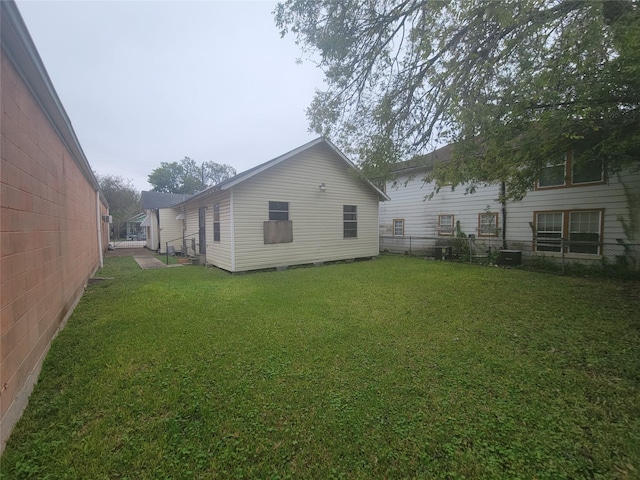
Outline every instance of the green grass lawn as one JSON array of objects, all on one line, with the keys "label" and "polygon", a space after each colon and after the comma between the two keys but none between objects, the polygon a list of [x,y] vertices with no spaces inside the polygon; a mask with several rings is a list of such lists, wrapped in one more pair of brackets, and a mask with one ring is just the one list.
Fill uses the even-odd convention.
[{"label": "green grass lawn", "polygon": [[54,342],[24,416],[17,425],[1,460],[1,478],[151,478],[487,478],[524,479],[639,478],[640,474],[640,291],[638,283],[621,283],[390,256],[371,261],[234,276],[212,268],[192,267],[141,271],[131,258],[109,258],[99,276],[114,278],[90,286],[67,325]]}]

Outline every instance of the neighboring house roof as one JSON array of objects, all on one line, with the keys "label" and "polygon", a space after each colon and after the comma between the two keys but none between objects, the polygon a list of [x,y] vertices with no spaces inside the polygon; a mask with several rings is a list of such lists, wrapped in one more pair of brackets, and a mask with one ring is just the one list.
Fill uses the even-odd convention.
[{"label": "neighboring house roof", "polygon": [[141,194],[141,205],[144,210],[153,210],[161,208],[168,208],[185,201],[194,195],[171,193],[167,193],[151,191],[143,191]]},{"label": "neighboring house roof", "polygon": [[[205,190],[194,195],[192,198],[197,198],[212,192],[230,189],[238,184],[247,180],[283,162],[304,151],[323,143],[332,149],[346,164],[350,168],[359,173],[359,170],[334,144],[324,137],[320,137],[284,154],[241,173]],[[382,201],[391,199],[388,196],[368,180],[363,179],[367,184],[371,188],[376,192]]]},{"label": "neighboring house roof", "polygon": [[146,214],[144,212],[135,215],[126,220],[126,222],[131,223],[141,223],[146,218]]},{"label": "neighboring house roof", "polygon": [[398,163],[390,168],[393,173],[403,173],[416,170],[430,169],[435,163],[442,162],[447,162],[450,160],[452,151],[452,145],[447,145],[430,152],[429,154],[416,156],[409,160]]}]

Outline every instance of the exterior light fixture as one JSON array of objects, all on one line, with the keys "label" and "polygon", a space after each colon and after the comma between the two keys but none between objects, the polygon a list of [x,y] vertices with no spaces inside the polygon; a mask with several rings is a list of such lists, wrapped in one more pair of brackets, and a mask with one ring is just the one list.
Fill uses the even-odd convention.
[{"label": "exterior light fixture", "polygon": [[319,188],[321,192],[325,192],[326,191],[326,187],[324,181],[319,187]]}]

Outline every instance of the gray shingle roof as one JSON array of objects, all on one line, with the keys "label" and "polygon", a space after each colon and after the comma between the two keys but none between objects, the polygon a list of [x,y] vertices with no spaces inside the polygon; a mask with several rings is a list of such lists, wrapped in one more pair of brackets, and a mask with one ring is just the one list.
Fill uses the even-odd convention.
[{"label": "gray shingle roof", "polygon": [[146,210],[149,209],[155,210],[161,208],[168,208],[189,199],[192,195],[173,193],[167,193],[151,191],[143,191],[141,194],[141,200],[142,208]]}]

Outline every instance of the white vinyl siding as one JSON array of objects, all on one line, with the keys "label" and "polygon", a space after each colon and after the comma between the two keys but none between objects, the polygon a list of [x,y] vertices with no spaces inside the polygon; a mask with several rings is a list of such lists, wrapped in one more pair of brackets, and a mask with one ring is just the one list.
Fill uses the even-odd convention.
[{"label": "white vinyl siding", "polygon": [[[620,218],[629,221],[629,216],[637,214],[629,208],[629,197],[640,190],[640,173],[627,170],[614,175],[608,175],[604,183],[584,183],[577,187],[568,187],[537,189],[531,191],[520,201],[509,201],[506,205],[506,225],[505,232],[507,248],[521,250],[524,258],[532,254],[561,255],[556,251],[536,252],[533,243],[534,212],[551,212],[585,210],[601,212],[602,242],[611,246],[604,245],[600,254],[612,259],[621,253],[616,239],[627,239]],[[424,199],[435,189],[435,183],[425,184],[422,180],[424,172],[399,175],[397,182],[388,182],[386,190],[392,201],[380,204],[380,222],[381,248],[401,252],[407,249],[407,242],[402,239],[393,239],[393,218],[406,218],[405,237],[412,237],[413,252],[419,251],[420,242],[416,237],[437,237],[438,215],[452,214],[463,232],[469,234],[479,230],[478,214],[484,212],[498,212],[498,238],[480,238],[487,242],[493,241],[495,245],[502,245],[503,225],[502,205],[496,200],[499,196],[499,185],[480,186],[473,194],[464,195],[464,186],[459,186],[454,191],[449,187],[444,187],[431,199]],[[595,260],[596,255],[573,252],[566,252],[568,258]],[[425,252],[430,250],[426,242]],[[635,232],[636,239],[640,232]]]},{"label": "white vinyl siding", "polygon": [[[378,235],[378,195],[372,188],[354,175],[354,171],[327,146],[318,144],[274,166],[234,187],[234,218],[235,272],[264,268],[374,256],[379,254]],[[289,202],[289,219],[292,223],[293,233],[293,243],[264,244],[263,222],[269,220],[268,201]],[[343,205],[357,205],[358,219],[358,237],[344,239],[343,234]],[[325,183],[325,192],[318,187]]]},{"label": "white vinyl siding", "polygon": [[[206,207],[205,221],[206,253],[206,263],[230,271],[232,270],[232,256],[230,204],[229,200],[230,196],[228,191],[221,192],[219,191],[195,199],[186,203],[187,218],[186,222],[187,226],[186,234],[187,240],[187,245],[189,254],[193,253],[191,247],[193,238],[195,240],[197,252],[199,222],[198,217],[198,212],[200,207]],[[219,206],[220,230],[220,241],[215,241],[214,232],[213,209],[216,202]]]},{"label": "white vinyl siding", "polygon": [[166,243],[169,242],[169,245],[174,247],[175,251],[178,252],[182,250],[183,220],[176,220],[176,218],[181,212],[180,210],[171,208],[159,209],[160,228],[159,229],[160,253],[166,253]]},{"label": "white vinyl siding", "polygon": [[151,209],[146,209],[145,212],[148,220],[146,222],[151,226],[145,227],[146,238],[146,242],[145,246],[151,250],[157,250],[158,246],[158,223],[156,213],[156,211]]},{"label": "white vinyl siding", "polygon": [[[496,200],[499,196],[499,185],[479,186],[474,194],[465,194],[465,186],[458,186],[455,190],[448,186],[441,187],[439,192],[431,198],[427,198],[436,188],[435,182],[426,183],[422,180],[426,171],[419,171],[400,175],[396,180],[387,182],[386,191],[391,201],[380,203],[380,223],[381,249],[396,252],[406,252],[410,244],[413,252],[419,254],[432,254],[436,238],[444,241],[452,235],[444,235],[439,221],[444,217],[453,217],[452,232],[455,237],[456,224],[459,220],[462,233],[478,235],[478,214],[487,211],[487,205],[490,212],[500,212],[501,204]],[[404,218],[404,237],[394,236],[394,219]]]},{"label": "white vinyl siding", "polygon": [[[530,191],[520,202],[508,202],[507,207],[507,238],[510,248],[521,249],[524,257],[532,251],[532,235],[531,224],[534,219],[533,212],[547,212],[565,210],[583,210],[602,211],[602,242],[612,244],[611,246],[605,245],[601,254],[613,258],[621,253],[616,244],[618,239],[626,239],[625,233],[622,228],[620,218],[628,219],[631,212],[628,205],[628,199],[625,189],[629,192],[640,192],[640,173],[633,173],[629,171],[625,171],[618,174],[609,176],[607,182],[603,184],[584,185],[578,188],[565,188]],[[568,259],[574,257],[584,259],[585,255],[566,253]],[[560,255],[560,253],[549,252],[544,255]],[[595,256],[586,257],[598,260]]]}]

